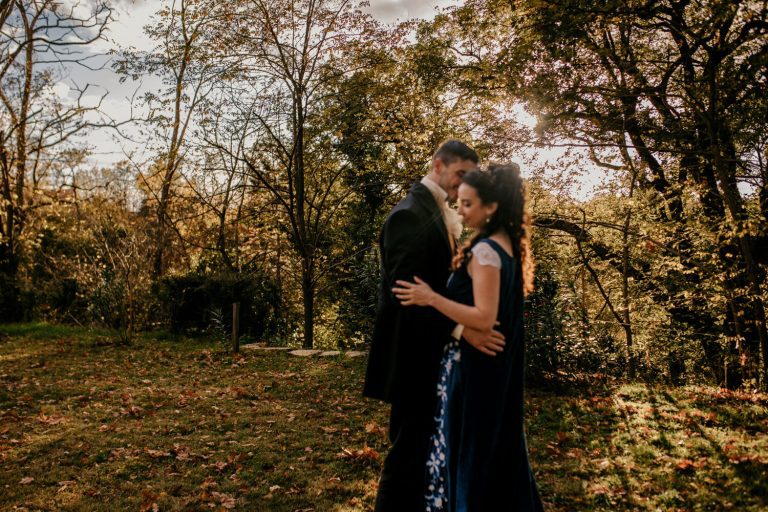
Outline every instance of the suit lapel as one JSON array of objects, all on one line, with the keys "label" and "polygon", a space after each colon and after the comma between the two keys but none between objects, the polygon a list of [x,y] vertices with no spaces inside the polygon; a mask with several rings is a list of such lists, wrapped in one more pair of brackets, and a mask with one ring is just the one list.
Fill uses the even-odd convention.
[{"label": "suit lapel", "polygon": [[420,182],[413,186],[412,191],[416,200],[425,207],[428,213],[428,217],[431,223],[436,225],[436,228],[440,233],[448,252],[452,254],[453,251],[442,212],[430,190]]}]

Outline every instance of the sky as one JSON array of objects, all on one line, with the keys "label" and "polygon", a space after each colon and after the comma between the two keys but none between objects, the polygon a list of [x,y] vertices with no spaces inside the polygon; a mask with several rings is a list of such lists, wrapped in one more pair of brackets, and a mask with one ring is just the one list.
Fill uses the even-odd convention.
[{"label": "sky", "polygon": [[[131,97],[138,97],[141,92],[159,87],[159,80],[144,76],[139,82],[128,80],[122,83],[109,66],[110,56],[89,61],[92,66],[97,62],[103,63],[103,68],[95,71],[76,66],[59,69],[60,80],[54,89],[63,101],[75,101],[77,94],[74,86],[82,87],[88,83],[88,102],[93,105],[105,92],[109,94],[102,101],[102,110],[114,120],[120,122],[130,117]],[[151,19],[152,15],[168,0],[112,0],[114,22],[110,23],[106,38],[89,46],[88,51],[105,54],[118,48],[132,47],[138,50],[151,50],[155,44],[145,36],[142,29]],[[416,18],[431,19],[438,10],[456,4],[457,0],[434,0],[425,2],[417,0],[370,0],[364,9],[382,23],[392,23]],[[92,149],[91,163],[107,166],[124,159],[127,152],[141,151],[135,143],[121,139],[113,130],[101,130],[89,134],[88,143]],[[63,0],[62,4],[86,15],[89,9],[90,0]]]},{"label": "sky", "polygon": [[[103,111],[118,123],[131,117],[131,96],[138,97],[141,92],[158,88],[160,84],[155,77],[143,77],[140,81],[127,80],[122,83],[109,65],[110,56],[99,58],[104,65],[103,69],[93,71],[80,67],[71,67],[60,70],[60,80],[56,87],[56,92],[64,100],[72,100],[77,96],[71,86],[89,84],[89,102],[96,102],[107,92],[101,106]],[[145,36],[142,29],[150,20],[152,15],[168,0],[112,0],[114,22],[110,23],[106,39],[89,48],[93,52],[105,54],[118,48],[132,47],[138,50],[151,50],[155,44]],[[127,140],[111,130],[104,129],[91,132],[86,140],[92,151],[90,164],[107,167],[125,159],[129,153],[134,161],[144,161],[152,156],[140,142]],[[365,10],[382,23],[393,23],[416,18],[429,20],[441,9],[460,4],[461,0],[371,0]],[[557,159],[563,155],[563,148],[538,148],[521,157],[525,174],[525,164],[557,166]],[[598,182],[596,173],[587,173],[586,177],[579,178],[572,188],[574,197],[585,199],[591,195]],[[522,123],[532,126],[537,119],[519,107],[514,113]],[[90,0],[62,0],[64,4],[86,12],[89,8]],[[132,128],[127,127],[124,132],[130,135]]]}]

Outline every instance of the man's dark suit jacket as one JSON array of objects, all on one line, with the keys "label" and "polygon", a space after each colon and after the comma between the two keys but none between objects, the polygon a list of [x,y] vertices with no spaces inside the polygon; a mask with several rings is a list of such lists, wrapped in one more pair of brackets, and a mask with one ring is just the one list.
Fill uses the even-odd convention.
[{"label": "man's dark suit jacket", "polygon": [[385,221],[380,238],[381,262],[381,276],[378,309],[365,380],[364,395],[389,402],[406,400],[413,402],[424,401],[426,407],[435,395],[443,346],[448,340],[455,323],[430,307],[412,306],[401,306],[391,290],[397,279],[413,281],[415,276],[420,277],[439,293],[444,294],[452,260],[452,252],[442,213],[429,189],[418,182],[393,209]]}]

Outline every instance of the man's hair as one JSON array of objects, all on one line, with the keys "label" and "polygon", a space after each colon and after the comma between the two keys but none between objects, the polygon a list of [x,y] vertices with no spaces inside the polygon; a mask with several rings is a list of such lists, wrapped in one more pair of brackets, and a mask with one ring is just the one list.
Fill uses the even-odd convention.
[{"label": "man's hair", "polygon": [[449,165],[458,160],[469,160],[476,164],[479,163],[479,157],[474,150],[459,140],[453,139],[449,139],[440,144],[433,156],[433,160],[440,159],[445,165]]}]

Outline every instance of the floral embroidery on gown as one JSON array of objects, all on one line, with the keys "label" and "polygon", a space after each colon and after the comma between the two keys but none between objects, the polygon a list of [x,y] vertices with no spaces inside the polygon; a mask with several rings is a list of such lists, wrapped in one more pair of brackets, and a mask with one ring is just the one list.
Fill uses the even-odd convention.
[{"label": "floral embroidery on gown", "polygon": [[446,510],[448,498],[447,474],[448,446],[446,440],[446,432],[445,423],[447,415],[449,384],[457,369],[456,363],[460,362],[461,356],[458,340],[453,340],[445,347],[437,389],[438,399],[438,411],[435,418],[436,424],[436,430],[432,435],[430,443],[431,449],[427,463],[428,479],[428,486],[426,498],[427,504],[426,511],[433,512]]}]

